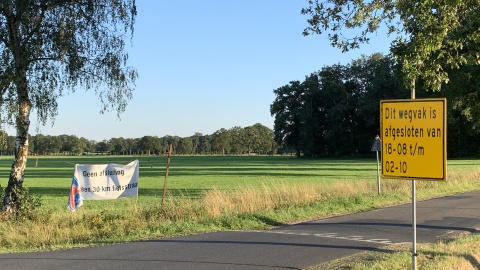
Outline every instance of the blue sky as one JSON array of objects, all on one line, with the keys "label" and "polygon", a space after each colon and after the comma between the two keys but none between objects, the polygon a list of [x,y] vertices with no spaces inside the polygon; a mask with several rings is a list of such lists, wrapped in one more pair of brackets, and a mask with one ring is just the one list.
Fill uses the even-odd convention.
[{"label": "blue sky", "polygon": [[[303,37],[302,32],[307,25],[307,17],[299,13],[308,1],[276,0],[242,0],[232,1],[211,0],[159,1],[139,0],[137,4],[138,15],[132,44],[128,44],[129,64],[137,69],[139,75],[133,97],[119,121],[115,111],[99,115],[100,105],[94,93],[81,90],[59,99],[59,113],[53,127],[49,124],[40,127],[38,132],[47,135],[67,134],[98,141],[114,137],[137,138],[147,135],[155,136],[176,135],[182,137],[190,136],[197,132],[209,135],[222,128],[244,127],[259,123],[273,129],[274,118],[270,116],[269,108],[275,97],[272,91],[294,80],[302,80],[311,73],[319,70],[324,66],[338,63],[347,64],[362,54],[369,55],[376,52],[388,53],[389,42],[384,34],[373,35],[371,44],[349,53],[341,53],[338,49],[330,47],[325,35]],[[36,135],[36,118],[33,114],[30,134]],[[12,129],[6,129],[9,134],[16,134]]]}]

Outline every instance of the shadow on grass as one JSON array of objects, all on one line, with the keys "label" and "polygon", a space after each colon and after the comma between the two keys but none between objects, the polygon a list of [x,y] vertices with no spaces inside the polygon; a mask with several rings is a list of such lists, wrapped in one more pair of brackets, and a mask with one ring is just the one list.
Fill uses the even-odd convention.
[{"label": "shadow on grass", "polygon": [[[47,195],[50,197],[68,197],[70,190],[70,186],[64,188],[54,187],[56,188],[50,187],[28,187],[31,194],[45,196],[43,195]],[[178,197],[199,198],[208,190],[206,189],[168,189],[167,193],[167,197]],[[163,194],[163,188],[156,189],[140,188],[138,196],[140,197],[144,196],[145,197],[157,197],[161,198]]]},{"label": "shadow on grass", "polygon": [[430,251],[424,251],[420,254],[430,259],[439,258],[440,256],[449,257],[455,257],[462,258],[469,262],[474,268],[480,270],[480,263],[478,259],[474,256],[472,254],[464,253],[445,253]]},{"label": "shadow on grass", "polygon": [[[243,176],[268,177],[274,177],[278,176],[285,177],[331,177],[354,176],[364,177],[367,170],[351,168],[342,170],[333,168],[274,168],[274,167],[267,169],[243,167],[245,168],[233,167],[220,167],[214,168],[210,167],[204,170],[196,168],[181,168],[177,169],[171,166],[169,173],[169,177],[198,176],[209,176],[220,177]],[[50,170],[38,170],[34,168],[27,169],[25,173],[25,178],[52,179],[72,179],[74,171],[70,169],[58,168]],[[165,170],[156,168],[140,168],[141,177],[154,177],[163,178],[165,175]],[[0,171],[0,177],[8,179],[9,171]],[[373,170],[371,173],[375,173]]]},{"label": "shadow on grass", "polygon": [[252,214],[250,216],[263,223],[270,226],[278,227],[282,226],[286,226],[287,224],[279,222],[276,220],[272,219],[272,218],[257,214]]},{"label": "shadow on grass", "polygon": [[[298,159],[287,157],[254,156],[173,156],[169,175],[176,176],[194,176],[198,175],[205,176],[256,176],[260,177],[271,176],[296,177],[308,176],[329,177],[337,177],[342,175],[363,174],[368,170],[368,166],[373,166],[376,162],[364,159],[354,160],[348,160]],[[161,177],[165,176],[166,157],[162,156],[136,156],[119,157],[115,156],[97,157],[39,157],[38,162],[38,167],[35,166],[36,162],[35,158],[30,157],[27,164],[26,173],[26,178],[69,178],[73,176],[75,164],[100,164],[113,163],[126,164],[135,159],[140,160],[140,167],[141,177]],[[8,177],[11,165],[11,159],[0,159],[0,177]]]}]

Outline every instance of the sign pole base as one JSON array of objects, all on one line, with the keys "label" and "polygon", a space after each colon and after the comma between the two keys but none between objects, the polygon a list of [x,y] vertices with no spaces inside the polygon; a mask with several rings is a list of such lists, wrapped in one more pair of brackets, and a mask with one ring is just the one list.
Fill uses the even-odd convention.
[{"label": "sign pole base", "polygon": [[379,154],[377,150],[376,154],[377,160],[377,192],[379,196],[381,193],[381,182],[380,184],[381,180],[380,178],[379,163],[380,163],[379,158]]},{"label": "sign pole base", "polygon": [[416,240],[416,187],[415,180],[412,180],[412,270],[416,270],[417,268],[417,259]]}]

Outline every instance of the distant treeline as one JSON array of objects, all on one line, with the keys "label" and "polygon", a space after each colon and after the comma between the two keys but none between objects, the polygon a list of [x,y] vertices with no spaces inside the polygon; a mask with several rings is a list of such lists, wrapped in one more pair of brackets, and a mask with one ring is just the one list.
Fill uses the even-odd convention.
[{"label": "distant treeline", "polygon": [[[216,154],[222,155],[225,154],[233,155],[256,154],[270,155],[277,152],[277,145],[274,140],[274,136],[272,130],[258,123],[244,128],[238,127],[234,127],[230,129],[221,129],[210,135],[204,135],[200,133],[196,133],[192,136],[183,138],[176,136],[166,136],[162,137],[152,136],[144,136],[140,138],[113,138],[99,142],[74,135],[64,135],[54,136],[38,134],[29,137],[29,150],[30,154],[47,155],[151,155],[163,154],[169,149],[169,145],[172,144],[174,154],[185,155],[199,154],[203,155]],[[15,143],[15,137],[0,131],[0,150],[3,155],[12,155]]]},{"label": "distant treeline", "polygon": [[[376,135],[380,135],[379,100],[392,99],[407,99],[411,97],[411,91],[402,84],[401,70],[392,57],[379,54],[375,54],[369,57],[365,56],[346,65],[325,66],[319,71],[306,76],[304,81],[293,81],[273,91],[276,97],[270,108],[272,114],[275,118],[274,127],[275,141],[283,147],[279,149],[295,152],[297,156],[318,157],[349,156],[360,156],[371,155],[371,146]],[[439,92],[426,91],[421,81],[416,83],[416,98],[447,97],[447,148],[449,157],[477,157],[480,153],[480,74],[480,68],[476,66],[466,66],[459,69],[449,71],[451,80]]]}]

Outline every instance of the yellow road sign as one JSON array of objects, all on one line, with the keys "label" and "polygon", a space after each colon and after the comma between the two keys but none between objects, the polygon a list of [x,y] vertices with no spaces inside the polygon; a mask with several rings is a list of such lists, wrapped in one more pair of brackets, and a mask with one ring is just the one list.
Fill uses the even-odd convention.
[{"label": "yellow road sign", "polygon": [[446,138],[447,134],[446,121],[446,98],[440,98],[438,99],[424,99],[384,100],[380,102],[380,119],[382,147],[381,157],[382,163],[382,177],[387,178],[416,179],[423,180],[446,181],[446,163],[447,155]]}]

